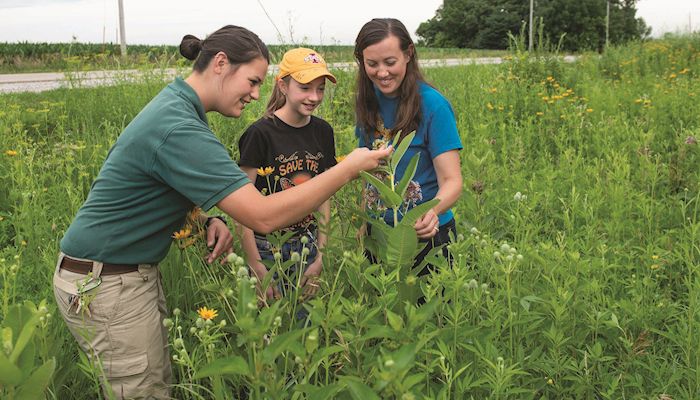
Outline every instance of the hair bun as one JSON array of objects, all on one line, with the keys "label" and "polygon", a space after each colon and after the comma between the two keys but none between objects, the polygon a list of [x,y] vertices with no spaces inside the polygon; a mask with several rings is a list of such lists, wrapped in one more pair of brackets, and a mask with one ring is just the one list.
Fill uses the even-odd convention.
[{"label": "hair bun", "polygon": [[190,60],[195,60],[199,54],[202,48],[202,40],[190,34],[184,36],[180,44],[179,49],[181,55]]}]

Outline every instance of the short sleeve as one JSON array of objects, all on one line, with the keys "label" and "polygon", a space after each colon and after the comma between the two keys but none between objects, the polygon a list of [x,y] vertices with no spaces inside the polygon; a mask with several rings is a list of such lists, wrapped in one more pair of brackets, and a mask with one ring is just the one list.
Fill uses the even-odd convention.
[{"label": "short sleeve", "polygon": [[262,132],[254,125],[249,126],[239,140],[239,151],[240,155],[239,160],[239,165],[248,167],[257,168],[261,167],[265,161],[266,157],[266,148],[269,147],[265,144]]},{"label": "short sleeve", "polygon": [[165,139],[156,150],[151,172],[154,177],[170,186],[198,206],[205,210],[210,209],[229,194],[250,182],[247,176],[231,158],[223,145],[213,133],[204,127],[193,125],[182,125],[177,127],[167,135]]},{"label": "short sleeve", "polygon": [[428,138],[428,149],[432,158],[434,158],[443,153],[452,150],[459,150],[463,147],[459,134],[453,110],[449,103],[446,100],[438,104],[433,109],[430,115],[427,128]]}]

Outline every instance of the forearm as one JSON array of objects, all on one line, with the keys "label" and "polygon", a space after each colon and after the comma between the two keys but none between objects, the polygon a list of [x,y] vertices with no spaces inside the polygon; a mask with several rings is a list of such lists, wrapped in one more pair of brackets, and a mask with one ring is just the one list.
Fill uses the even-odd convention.
[{"label": "forearm", "polygon": [[252,184],[248,184],[232,193],[218,204],[219,208],[246,226],[260,233],[268,233],[295,223],[319,207],[339,189],[354,178],[353,170],[340,164],[298,186],[266,196],[261,195]]},{"label": "forearm", "polygon": [[462,191],[462,180],[454,178],[449,180],[443,184],[441,184],[435,196],[440,201],[433,209],[436,214],[439,215],[450,209],[457,201],[461,195]]},{"label": "forearm", "polygon": [[321,250],[326,246],[327,240],[329,227],[330,215],[330,200],[325,201],[318,210],[320,214],[320,218],[318,224],[317,246],[319,250],[319,255],[321,254]]}]

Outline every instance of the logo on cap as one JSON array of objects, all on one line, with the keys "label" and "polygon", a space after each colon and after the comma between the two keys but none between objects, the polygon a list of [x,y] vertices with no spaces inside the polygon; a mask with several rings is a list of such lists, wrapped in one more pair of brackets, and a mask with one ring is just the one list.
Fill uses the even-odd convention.
[{"label": "logo on cap", "polygon": [[309,63],[320,63],[322,62],[319,56],[315,53],[310,53],[304,58],[304,62]]}]

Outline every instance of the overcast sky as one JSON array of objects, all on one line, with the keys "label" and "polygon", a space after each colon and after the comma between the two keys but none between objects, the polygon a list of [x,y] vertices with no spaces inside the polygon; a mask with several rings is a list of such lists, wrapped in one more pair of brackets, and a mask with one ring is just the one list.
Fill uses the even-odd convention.
[{"label": "overcast sky", "polygon": [[[127,43],[152,44],[179,44],[181,37],[187,33],[202,37],[227,24],[241,25],[254,31],[267,43],[352,44],[360,27],[373,17],[394,17],[402,20],[413,35],[420,23],[433,17],[442,0],[266,0],[124,0]],[[0,41],[68,42],[74,39],[83,42],[117,41],[118,14],[118,0],[0,0]],[[638,13],[652,28],[655,36],[665,32],[688,31],[689,23],[693,30],[700,30],[700,0],[638,0]]]}]

